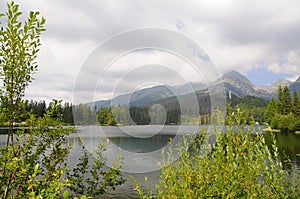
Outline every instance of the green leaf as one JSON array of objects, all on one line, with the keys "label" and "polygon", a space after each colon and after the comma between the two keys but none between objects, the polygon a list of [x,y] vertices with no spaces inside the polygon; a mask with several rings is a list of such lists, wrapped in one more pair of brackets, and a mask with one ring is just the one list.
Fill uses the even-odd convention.
[{"label": "green leaf", "polygon": [[69,193],[66,189],[66,191],[64,191],[63,196],[64,199],[68,199],[69,197]]}]

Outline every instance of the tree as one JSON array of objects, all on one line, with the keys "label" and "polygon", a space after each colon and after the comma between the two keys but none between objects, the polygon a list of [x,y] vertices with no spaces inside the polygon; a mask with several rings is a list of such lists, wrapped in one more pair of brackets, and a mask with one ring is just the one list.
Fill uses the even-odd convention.
[{"label": "tree", "polygon": [[293,112],[296,117],[300,117],[300,102],[298,97],[298,93],[294,90],[293,95]]},{"label": "tree", "polygon": [[74,123],[72,109],[72,105],[68,104],[70,103],[65,103],[63,110],[63,122],[68,124],[72,124]]},{"label": "tree", "polygon": [[22,13],[19,10],[19,5],[16,5],[13,0],[12,2],[7,4],[8,9],[5,15],[1,15],[6,17],[6,27],[1,26],[0,39],[0,76],[3,83],[2,96],[2,106],[8,105],[4,109],[10,126],[7,141],[7,146],[10,141],[13,142],[13,128],[14,122],[18,119],[19,115],[17,114],[26,88],[32,80],[32,74],[37,71],[38,66],[36,60],[39,50],[41,33],[45,31],[44,26],[45,22],[45,18],[38,18],[40,12],[30,12],[28,19],[23,23],[18,20]]},{"label": "tree", "polygon": [[282,108],[282,114],[287,115],[285,114],[289,114],[292,110],[292,103],[289,87],[287,86],[285,86],[283,90]]},{"label": "tree", "polygon": [[282,115],[279,117],[280,120],[278,128],[282,131],[284,132],[288,132],[291,130],[289,129],[293,129],[295,128],[291,126],[293,125],[291,125],[295,119],[295,118],[292,113],[288,113],[290,114]]},{"label": "tree", "polygon": [[[18,21],[18,17],[22,14],[18,11],[19,6],[11,2],[6,13],[7,21],[5,28],[1,27],[0,38],[0,55],[1,77],[3,86],[0,109],[2,118],[6,118],[10,123],[10,130],[6,146],[0,146],[0,198],[69,198],[66,189],[73,183],[66,179],[65,173],[68,169],[66,160],[73,143],[67,143],[67,135],[76,130],[75,128],[61,126],[61,121],[53,118],[60,117],[62,109],[60,101],[56,100],[52,102],[43,117],[36,117],[31,113],[27,123],[28,128],[17,129],[18,139],[13,143],[13,125],[22,115],[22,110],[28,110],[28,102],[24,101],[23,97],[27,86],[32,79],[32,75],[37,69],[36,57],[40,43],[39,38],[46,20],[37,18],[39,13],[37,12],[31,12],[29,18],[24,25]],[[92,172],[91,173],[96,181],[92,181],[91,185],[93,190],[102,190],[96,193],[103,194],[110,188],[114,189],[118,185],[123,183],[124,179],[119,179],[122,163],[117,162],[110,170],[104,172],[105,160],[100,159],[105,146],[98,151],[94,162],[99,164],[91,165]],[[30,111],[34,108],[36,113],[44,108],[44,102],[39,110],[38,103],[32,101]],[[81,198],[90,198],[83,195]],[[76,173],[72,174],[76,179]]]},{"label": "tree", "polygon": [[281,114],[283,114],[283,100],[284,102],[283,97],[283,93],[281,85],[279,85],[278,90],[278,112]]},{"label": "tree", "polygon": [[265,120],[268,124],[271,124],[271,122],[273,118],[277,112],[277,106],[274,98],[273,96],[269,104],[268,105],[266,110],[264,114]]},{"label": "tree", "polygon": [[46,112],[46,103],[43,99],[43,101],[40,101],[37,105],[37,114],[36,112],[37,116],[38,117],[43,117],[43,116]]},{"label": "tree", "polygon": [[106,107],[102,107],[98,113],[97,115],[98,123],[101,125],[114,125],[116,124],[114,116],[111,108]]}]

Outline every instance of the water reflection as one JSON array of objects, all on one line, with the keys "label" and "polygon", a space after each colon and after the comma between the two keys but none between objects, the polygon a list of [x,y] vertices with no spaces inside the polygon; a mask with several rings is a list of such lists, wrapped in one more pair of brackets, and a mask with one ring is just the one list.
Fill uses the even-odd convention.
[{"label": "water reflection", "polygon": [[131,152],[138,153],[147,153],[155,151],[160,149],[166,146],[175,136],[176,135],[155,135],[155,136],[149,138],[145,138],[125,137],[114,137],[109,139],[111,143],[112,143],[124,150]]},{"label": "water reflection", "polygon": [[[299,154],[300,154],[300,135],[298,135],[290,133],[275,133],[276,145],[278,148],[279,154],[281,159],[284,160],[283,163],[284,167],[288,167],[288,165],[286,162],[287,159],[291,160],[292,163],[298,165],[296,166],[300,167],[300,156],[296,155]],[[267,144],[270,146],[272,144],[270,141],[272,134],[270,133],[266,133],[265,135]]]}]

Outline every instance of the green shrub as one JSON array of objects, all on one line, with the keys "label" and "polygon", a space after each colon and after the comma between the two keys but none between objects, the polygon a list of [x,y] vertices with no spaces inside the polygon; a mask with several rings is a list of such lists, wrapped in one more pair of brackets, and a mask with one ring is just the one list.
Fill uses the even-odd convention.
[{"label": "green shrub", "polygon": [[106,143],[102,141],[98,146],[97,150],[93,154],[93,162],[91,162],[90,158],[87,151],[83,144],[83,153],[79,160],[79,163],[71,171],[67,171],[66,175],[66,179],[70,182],[68,187],[74,194],[76,196],[88,195],[92,197],[108,194],[111,189],[115,190],[117,186],[122,185],[125,181],[121,175],[121,171],[123,164],[122,159],[124,158],[120,155],[118,159],[116,159],[111,168],[106,168],[106,163],[107,159],[103,155],[106,148]]},{"label": "green shrub", "polygon": [[292,121],[291,119],[289,126],[289,130],[292,132],[299,131],[300,129],[300,118],[294,117]]},{"label": "green shrub", "polygon": [[[32,75],[37,71],[38,67],[36,60],[39,50],[41,33],[45,31],[44,26],[45,22],[45,18],[39,18],[39,12],[30,12],[29,16],[24,22],[19,20],[23,14],[19,10],[19,5],[12,1],[7,4],[7,11],[4,15],[0,13],[0,18],[5,17],[6,21],[3,27],[0,21],[0,76],[1,80],[0,91],[0,123],[6,123],[9,127],[7,138],[6,146],[0,146],[0,198],[69,198],[69,192],[65,189],[76,185],[76,181],[71,181],[77,176],[69,175],[67,180],[64,175],[68,169],[66,162],[72,143],[67,144],[66,136],[76,129],[72,127],[66,127],[61,125],[61,119],[58,115],[61,101],[54,100],[50,108],[43,117],[37,118],[32,116],[26,122],[26,128],[16,131],[13,126],[17,122],[23,122],[28,113],[23,110],[25,90],[33,79]],[[113,167],[107,171],[103,171],[105,161],[102,155],[105,146],[98,146],[101,148],[96,152],[97,156],[89,170],[92,176],[89,189],[86,191],[93,195],[100,195],[110,188],[114,188],[125,181],[119,180],[121,164],[116,163]],[[88,198],[82,194],[81,198]]]},{"label": "green shrub", "polygon": [[39,198],[58,197],[66,186],[68,182],[63,179],[63,175],[67,168],[64,163],[69,153],[70,147],[72,145],[66,145],[66,135],[76,130],[72,127],[63,128],[58,122],[51,119],[54,108],[48,110],[44,117],[36,120],[32,117],[31,123],[28,129],[24,129],[16,132],[17,136],[14,143],[0,148],[0,198]]},{"label": "green shrub", "polygon": [[[159,182],[155,185],[157,194],[153,194],[154,191],[143,188],[137,182],[136,189],[141,198],[300,198],[300,186],[299,173],[297,169],[289,170],[284,170],[280,161],[279,156],[274,137],[272,147],[268,148],[263,135],[250,128],[250,132],[245,132],[243,124],[239,126],[237,132],[231,124],[227,129],[226,135],[222,131],[216,132],[217,140],[216,144],[211,145],[207,142],[210,135],[204,133],[199,136],[193,141],[191,146],[187,145],[188,136],[183,144],[175,147],[170,145],[168,155],[161,164],[162,173]],[[175,152],[181,156],[177,161],[173,162]],[[238,110],[234,115],[240,115]],[[240,121],[237,116],[234,121]]]}]

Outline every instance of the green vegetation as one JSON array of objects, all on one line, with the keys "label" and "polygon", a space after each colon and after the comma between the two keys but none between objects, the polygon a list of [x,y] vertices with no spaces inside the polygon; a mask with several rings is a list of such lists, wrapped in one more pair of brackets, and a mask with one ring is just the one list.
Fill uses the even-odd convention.
[{"label": "green vegetation", "polygon": [[242,110],[244,111],[245,119],[246,117],[246,122],[247,124],[251,124],[254,121],[260,123],[258,124],[262,124],[265,120],[264,115],[264,113],[268,104],[268,101],[264,99],[258,97],[250,96],[246,96],[242,98],[240,98],[233,96],[228,102],[233,108],[237,106]]},{"label": "green vegetation", "polygon": [[[227,133],[226,134],[221,130],[216,130],[216,134],[212,135],[208,135],[204,132],[198,135],[196,139],[192,141],[190,146],[187,144],[188,136],[182,144],[174,146],[171,141],[169,150],[162,153],[168,155],[161,164],[162,173],[160,177],[160,181],[155,186],[155,191],[148,187],[143,187],[136,181],[136,190],[141,198],[300,198],[300,175],[299,171],[292,163],[290,169],[283,169],[274,137],[271,138],[272,144],[269,149],[266,143],[264,136],[260,133],[252,129],[248,132],[244,131],[245,119],[238,108],[229,113]],[[216,144],[210,146],[209,141],[209,136],[217,136]],[[174,162],[174,154],[178,154],[180,158]]]},{"label": "green vegetation", "polygon": [[290,94],[290,91],[287,85],[283,89],[281,88],[283,87],[279,86],[278,91],[278,100],[272,99],[268,105],[268,106],[264,114],[265,118],[265,121],[270,125],[271,129],[278,129],[284,132],[292,132],[299,131],[300,129],[300,102],[298,98],[298,94],[295,90],[293,93],[293,98]]},{"label": "green vegetation", "polygon": [[[138,125],[146,125],[151,123],[154,124],[161,124],[164,114],[159,114],[156,112],[155,116],[157,120],[156,122],[154,117],[152,122],[151,120],[150,113],[151,108],[149,108],[150,105],[146,106],[132,106],[128,108],[123,106],[103,107],[97,112],[97,117],[99,125],[124,125],[133,124],[133,122]],[[200,110],[197,114],[197,108],[191,106],[189,110],[183,110],[186,111],[182,114],[177,101],[163,104],[161,105],[165,108],[166,114],[166,118],[165,124],[210,124],[211,118],[211,114],[208,110],[210,105],[206,96],[198,96],[199,100]],[[267,100],[256,97],[251,96],[247,96],[240,98],[233,96],[229,103],[233,107],[239,106],[243,110],[246,117],[247,124],[250,124],[253,120],[261,124],[264,122],[264,113],[268,104]]]},{"label": "green vegetation", "polygon": [[[119,157],[113,164],[112,168],[105,169],[106,161],[107,159],[103,155],[104,150],[105,152],[106,146],[105,142],[103,142],[98,145],[98,149],[93,154],[95,158],[92,164],[89,158],[88,153],[83,144],[83,153],[79,160],[79,162],[76,166],[72,171],[66,171],[66,178],[70,183],[68,187],[77,197],[81,196],[85,194],[93,197],[103,195],[109,192],[109,188],[115,190],[117,186],[122,184],[126,181],[121,177],[122,161],[122,156]],[[99,177],[102,176],[102,178]]]},{"label": "green vegetation", "polygon": [[[118,117],[119,123],[117,124],[125,124],[128,122],[122,120],[121,122],[121,118],[123,117],[126,117],[126,113],[120,112],[120,114],[116,111],[119,109],[115,109],[104,107],[100,109],[100,110],[97,114],[98,121],[100,125],[114,125],[116,124],[116,120]],[[114,109],[114,114],[113,112]]]},{"label": "green vegetation", "polygon": [[1,45],[0,52],[1,61],[0,64],[0,76],[3,85],[1,91],[1,113],[8,121],[9,125],[9,129],[7,141],[7,145],[11,142],[13,142],[13,126],[20,116],[18,113],[20,112],[22,101],[25,91],[32,79],[32,74],[37,71],[37,66],[36,59],[40,44],[40,36],[44,30],[45,18],[38,19],[39,12],[30,12],[28,19],[23,23],[18,21],[18,17],[22,14],[19,10],[19,6],[13,3],[8,4],[8,9],[6,13],[2,15],[7,17],[6,23],[6,27],[1,27],[0,40]]},{"label": "green vegetation", "polygon": [[[54,111],[54,106],[53,109],[49,110],[43,118],[36,119],[32,118],[30,126],[34,128],[20,130],[13,132],[17,134],[16,141],[0,148],[0,198],[46,198],[50,196],[54,197],[59,195],[67,185],[67,181],[62,180],[63,174],[67,168],[63,163],[68,154],[70,149],[70,145],[64,145],[67,133],[68,134],[75,129],[71,128],[63,128],[56,125],[57,123],[50,118]],[[50,128],[49,123],[50,123],[55,126],[55,128]]]},{"label": "green vegetation", "polygon": [[[153,122],[150,117],[151,113],[151,109],[148,108],[150,107],[144,106],[131,106],[128,111],[128,108],[123,106],[117,106],[115,107],[103,107],[97,112],[97,116],[98,122],[101,125],[117,125],[115,124],[122,125],[136,124],[139,125],[147,125],[151,123],[154,124],[161,124],[164,120],[164,116],[163,111],[160,115],[159,113],[158,115],[159,111],[155,111],[155,114],[153,114]],[[178,110],[167,110],[165,124],[179,124],[180,122],[180,111]]]},{"label": "green vegetation", "polygon": [[[61,100],[58,104],[58,100],[54,100],[47,106],[45,101],[44,100],[39,102],[31,100],[30,101],[26,100],[19,102],[20,107],[18,115],[20,116],[15,119],[15,125],[28,126],[28,123],[31,117],[40,118],[44,117],[45,113],[52,108],[52,105],[56,103],[55,108],[53,115],[51,117],[54,119],[58,119],[61,123],[62,124],[74,124],[72,109],[73,109],[73,106],[66,102],[62,107],[61,102]],[[10,124],[7,120],[7,118],[3,118],[0,122],[1,127],[2,126],[7,126]],[[3,106],[7,106],[3,103],[2,108],[3,110]]]},{"label": "green vegetation", "polygon": [[[55,100],[45,110],[45,103],[33,104],[26,102],[23,98],[25,91],[32,79],[32,74],[37,71],[37,67],[36,59],[40,44],[40,35],[44,30],[45,18],[39,19],[39,12],[30,12],[29,17],[24,24],[17,19],[23,14],[19,11],[19,7],[13,1],[7,4],[8,9],[6,13],[0,16],[6,18],[6,27],[1,27],[0,38],[0,75],[2,82],[0,104],[0,120],[2,123],[8,123],[9,128],[6,145],[0,147],[0,198],[57,198],[61,197],[66,198],[71,198],[76,195],[82,198],[89,198],[76,191],[76,186],[82,183],[82,179],[85,175],[78,179],[78,174],[86,174],[90,173],[92,177],[85,180],[84,187],[88,196],[102,195],[124,182],[120,173],[122,166],[121,158],[119,158],[111,168],[105,168],[106,160],[102,155],[105,145],[100,144],[95,156],[92,164],[87,167],[88,163],[86,159],[88,155],[86,151],[77,166],[71,172],[66,161],[72,146],[72,142],[68,144],[66,136],[77,130],[73,127],[67,126],[62,126],[62,120],[67,119],[70,115],[70,107],[68,103],[62,110],[61,101]],[[27,121],[26,127],[15,129],[16,122],[22,122],[26,119]],[[65,111],[66,115],[62,115]]]},{"label": "green vegetation", "polygon": [[96,107],[92,108],[87,104],[80,104],[72,107],[72,111],[74,115],[74,122],[78,125],[94,125],[97,123],[96,120]]}]

